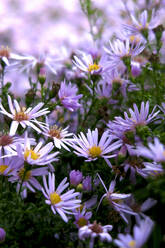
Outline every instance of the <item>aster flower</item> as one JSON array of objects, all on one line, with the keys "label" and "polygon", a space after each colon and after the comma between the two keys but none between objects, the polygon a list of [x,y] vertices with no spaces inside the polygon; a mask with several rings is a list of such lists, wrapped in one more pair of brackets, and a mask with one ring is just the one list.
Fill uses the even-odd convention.
[{"label": "aster flower", "polygon": [[77,196],[79,196],[79,194],[78,192],[74,192],[74,189],[70,190],[69,190],[65,193],[62,194],[62,193],[69,185],[69,183],[66,183],[67,179],[68,178],[64,178],[57,188],[56,190],[55,187],[55,175],[50,173],[49,172],[48,183],[47,185],[46,177],[44,175],[43,178],[44,188],[42,188],[42,191],[46,199],[46,204],[51,205],[51,210],[52,210],[54,214],[58,213],[65,222],[68,222],[68,218],[67,218],[66,214],[73,214],[73,210],[74,210],[80,206],[79,203],[80,205],[81,200],[76,199]]},{"label": "aster flower", "polygon": [[123,235],[125,234],[119,234],[117,239],[114,241],[115,243],[118,247],[129,248],[140,248],[146,243],[149,236],[152,230],[154,224],[152,220],[149,218],[145,218],[145,219],[140,221],[139,225],[135,225],[133,229],[133,236],[132,236],[129,234]]},{"label": "aster flower", "polygon": [[109,188],[110,189],[107,189],[104,183],[99,174],[97,174],[106,192],[101,198],[97,209],[98,209],[103,199],[106,197],[106,198],[114,210],[116,210],[124,220],[127,224],[128,223],[127,219],[124,214],[125,213],[136,215],[137,214],[133,212],[132,209],[127,206],[124,202],[124,200],[132,196],[130,195],[132,194],[126,194],[114,193],[114,191],[116,183],[115,181],[111,181]]},{"label": "aster flower", "polygon": [[153,10],[150,19],[147,10],[144,10],[140,15],[138,19],[134,16],[136,15],[131,14],[131,17],[133,25],[128,25],[124,24],[123,26],[127,33],[134,35],[141,33],[146,30],[152,30],[157,27],[160,23],[158,16],[155,16],[155,11]]},{"label": "aster flower", "polygon": [[17,168],[13,169],[9,176],[10,176],[9,181],[13,183],[16,182],[17,182],[17,187],[16,189],[18,193],[22,188],[23,190],[21,193],[22,198],[26,198],[27,196],[27,187],[30,191],[35,192],[35,189],[40,190],[42,188],[40,184],[36,179],[35,177],[38,176],[42,176],[48,174],[48,168],[46,167],[39,168],[27,170],[26,169],[25,167],[20,167],[22,168]]},{"label": "aster flower", "polygon": [[0,158],[0,175],[8,176],[13,170],[13,169],[17,169],[21,167],[22,166],[24,162],[23,160],[18,158],[18,156],[11,156],[13,157]]},{"label": "aster flower", "polygon": [[124,119],[121,117],[115,117],[115,121],[112,122],[119,125],[121,125],[122,128],[123,126],[124,131],[129,130],[134,130],[138,125],[143,126],[144,124],[144,126],[148,124],[154,120],[156,119],[154,118],[158,115],[159,111],[155,112],[155,108],[157,107],[154,107],[150,115],[149,112],[149,103],[147,100],[146,105],[143,101],[141,104],[141,107],[139,112],[138,108],[136,104],[133,105],[134,109],[134,110],[130,108],[129,110],[130,114],[130,118],[126,112],[124,112],[124,115],[125,119]]},{"label": "aster flower", "polygon": [[148,176],[152,177],[156,177],[157,176],[162,175],[164,174],[164,170],[161,164],[159,164],[155,162],[152,163],[146,162],[143,163],[144,167],[144,168],[138,171],[139,174],[145,178],[150,177]]},{"label": "aster flower", "polygon": [[51,55],[47,53],[43,54],[38,57],[37,57],[30,55],[20,55],[14,56],[11,65],[10,69],[20,70],[21,72],[25,71],[28,73],[37,69],[37,67],[40,68],[46,68],[48,71],[54,73],[52,74],[56,74],[58,69],[61,67],[61,59]]},{"label": "aster flower", "polygon": [[69,84],[66,84],[65,79],[61,84],[60,89],[58,93],[59,98],[61,102],[64,106],[66,108],[70,111],[75,111],[82,105],[78,103],[78,101],[82,96],[82,94],[76,95],[78,90],[76,86],[77,85],[72,85],[70,81]]},{"label": "aster flower", "polygon": [[109,58],[114,66],[114,67],[118,64],[123,61],[124,58],[132,58],[138,55],[144,50],[145,46],[145,44],[141,41],[135,43],[131,43],[129,39],[124,40],[124,41],[118,39],[113,42],[109,42],[110,48],[104,47],[105,50],[109,56]]},{"label": "aster flower", "polygon": [[92,212],[88,211],[87,210],[85,206],[81,208],[81,205],[80,208],[76,209],[74,214],[75,218],[75,222],[73,223],[78,227],[76,228],[81,228],[81,227],[89,224],[89,219],[91,218],[92,214]]},{"label": "aster flower", "polygon": [[24,128],[26,128],[28,126],[32,127],[34,129],[38,132],[42,132],[41,131],[36,125],[36,124],[39,125],[40,128],[44,128],[45,127],[45,123],[38,122],[35,118],[46,114],[50,112],[47,107],[41,110],[40,110],[44,103],[40,103],[32,109],[31,107],[26,109],[25,107],[20,107],[19,103],[15,99],[13,104],[10,96],[8,94],[8,102],[11,113],[7,112],[4,108],[1,102],[0,105],[0,113],[6,115],[13,120],[10,127],[10,134],[11,136],[15,134],[17,130],[19,124]]},{"label": "aster flower", "polygon": [[47,127],[43,133],[46,136],[52,138],[55,146],[56,147],[59,149],[63,148],[62,147],[67,150],[70,151],[68,147],[69,146],[71,146],[71,143],[72,139],[70,138],[73,134],[68,132],[68,128],[70,127],[67,127],[63,129],[60,126],[60,128],[56,125],[51,126]]},{"label": "aster flower", "polygon": [[148,145],[149,148],[142,146],[138,146],[136,152],[137,150],[137,154],[141,156],[145,157],[152,160],[156,162],[164,162],[165,160],[165,148],[163,144],[161,143],[160,142],[158,138],[156,136],[154,139],[154,144],[153,144],[149,142]]},{"label": "aster flower", "polygon": [[79,57],[75,56],[74,57],[73,63],[82,71],[87,73],[94,74],[101,74],[99,73],[104,72],[110,68],[110,64],[107,59],[105,55],[100,58],[99,62],[95,62],[92,57],[91,54],[87,54],[83,52],[80,52],[80,56]]},{"label": "aster flower", "polygon": [[110,153],[120,147],[121,145],[120,141],[115,141],[117,142],[112,143],[113,138],[109,135],[109,131],[105,131],[102,136],[99,142],[98,141],[98,131],[97,127],[94,131],[91,131],[89,128],[86,137],[85,136],[82,132],[78,135],[78,137],[75,136],[73,142],[73,146],[72,146],[75,151],[73,152],[79,156],[84,157],[88,160],[85,161],[93,161],[100,157],[106,158],[110,158],[115,156],[115,154],[111,155],[113,154],[110,155]]},{"label": "aster flower", "polygon": [[50,153],[53,149],[54,147],[52,142],[50,142],[44,146],[43,147],[43,142],[40,141],[35,147],[31,147],[31,143],[29,138],[27,136],[27,131],[25,134],[25,138],[24,147],[18,144],[17,147],[17,155],[29,164],[42,165],[48,164],[54,161],[55,161],[59,160],[55,157],[60,153],[58,152]]},{"label": "aster flower", "polygon": [[98,98],[105,98],[110,99],[112,91],[112,86],[109,84],[104,80],[103,80],[98,83],[96,88],[95,89],[96,95],[97,93]]},{"label": "aster flower", "polygon": [[94,239],[97,237],[99,237],[100,240],[103,241],[111,242],[112,241],[112,237],[111,236],[108,232],[112,230],[112,225],[107,225],[103,226],[95,221],[94,222],[93,224],[89,224],[84,226],[79,229],[79,234],[78,232],[79,238],[79,239],[84,240],[87,238],[91,238],[89,247],[92,248],[93,248],[94,244]]}]

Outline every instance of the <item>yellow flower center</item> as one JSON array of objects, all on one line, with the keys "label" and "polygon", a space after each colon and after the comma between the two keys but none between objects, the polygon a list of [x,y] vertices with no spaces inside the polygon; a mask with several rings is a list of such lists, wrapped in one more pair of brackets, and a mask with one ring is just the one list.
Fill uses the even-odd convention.
[{"label": "yellow flower center", "polygon": [[137,43],[140,41],[140,38],[134,35],[133,35],[129,37],[131,43],[134,43],[132,42]]},{"label": "yellow flower center", "polygon": [[9,167],[6,165],[0,165],[0,174],[4,174],[5,170]]},{"label": "yellow flower center", "polygon": [[25,113],[26,108],[24,107],[23,106],[20,112],[16,112],[14,117],[14,121],[15,120],[19,122],[26,120],[29,120],[29,118],[28,114]]},{"label": "yellow flower center", "polygon": [[61,197],[59,196],[60,195],[55,192],[54,192],[50,194],[50,200],[52,205],[54,205],[60,202],[61,202]]},{"label": "yellow flower center", "polygon": [[136,241],[135,240],[131,240],[128,244],[130,247],[131,248],[136,248]]},{"label": "yellow flower center", "polygon": [[30,156],[31,159],[36,160],[40,157],[40,154],[35,153],[32,149],[28,150],[30,149],[26,149],[24,153],[24,157],[26,161],[29,156]]},{"label": "yellow flower center", "polygon": [[95,63],[93,64],[89,64],[88,69],[89,72],[96,71],[100,69],[100,65],[99,65]]},{"label": "yellow flower center", "polygon": [[88,224],[88,221],[83,217],[82,217],[78,219],[77,224],[79,227],[82,227]]},{"label": "yellow flower center", "polygon": [[28,181],[31,177],[31,171],[30,170],[25,172],[25,168],[21,168],[19,172],[18,173],[19,178],[23,181]]},{"label": "yellow flower center", "polygon": [[102,151],[100,147],[99,146],[95,146],[94,144],[94,146],[88,149],[89,155],[93,158],[99,157],[101,155]]}]

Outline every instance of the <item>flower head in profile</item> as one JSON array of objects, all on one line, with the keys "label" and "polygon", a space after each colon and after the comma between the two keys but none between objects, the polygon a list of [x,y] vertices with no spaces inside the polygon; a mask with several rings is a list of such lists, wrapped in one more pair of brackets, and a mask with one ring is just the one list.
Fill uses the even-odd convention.
[{"label": "flower head in profile", "polygon": [[79,229],[79,234],[78,232],[79,238],[79,239],[84,240],[87,238],[90,238],[90,247],[93,247],[94,243],[94,239],[97,237],[99,237],[100,240],[103,241],[111,242],[112,241],[112,237],[111,236],[108,232],[112,230],[112,225],[107,225],[103,226],[95,221],[94,220],[93,224],[89,224],[84,226]]},{"label": "flower head in profile", "polygon": [[129,58],[131,59],[136,56],[140,54],[144,49],[145,48],[145,44],[140,39],[140,41],[135,43],[131,43],[129,39],[123,40],[118,39],[112,42],[110,40],[109,45],[111,47],[107,48],[107,47],[104,48],[106,52],[109,56],[110,61],[111,61],[114,66],[112,67],[114,67],[124,60],[125,58]]},{"label": "flower head in profile", "polygon": [[129,25],[125,24],[123,26],[125,30],[127,33],[132,35],[143,34],[143,31],[152,30],[157,27],[160,23],[160,18],[159,20],[158,16],[155,16],[155,12],[153,9],[152,14],[150,18],[147,10],[144,10],[137,19],[135,16],[136,15],[131,14],[132,24],[133,25]]},{"label": "flower head in profile", "polygon": [[67,84],[64,79],[64,81],[61,84],[60,89],[58,93],[59,98],[64,107],[68,109],[70,111],[76,111],[79,107],[80,109],[81,104],[78,103],[78,101],[81,97],[82,99],[82,94],[77,95],[77,93],[78,89],[76,85],[74,85],[70,82]]},{"label": "flower head in profile", "polygon": [[61,59],[53,55],[46,53],[44,53],[37,57],[36,57],[32,55],[16,55],[12,57],[11,69],[18,70],[22,71],[20,72],[26,71],[27,73],[34,72],[38,70],[40,70],[40,68],[43,68],[50,72],[54,74],[57,74],[57,70],[62,66],[60,62],[61,62]]},{"label": "flower head in profile", "polygon": [[[15,134],[19,125],[19,124],[24,128],[28,127],[27,126],[31,127],[38,132],[41,132],[40,128],[41,128],[45,127],[45,123],[39,122],[36,119],[37,117],[42,116],[50,112],[48,109],[48,108],[41,109],[44,104],[45,103],[40,103],[36,106],[33,108],[30,107],[26,109],[25,107],[20,107],[19,102],[18,104],[17,100],[14,100],[14,105],[13,103],[10,96],[8,94],[8,102],[9,108],[11,113],[7,112],[4,108],[1,102],[0,105],[0,113],[1,113],[7,116],[13,120],[10,127],[10,134],[11,136]],[[36,126],[38,125],[39,127]]]},{"label": "flower head in profile", "polygon": [[134,214],[133,210],[127,206],[124,202],[124,200],[132,196],[130,195],[132,194],[116,193],[114,192],[116,183],[116,181],[111,181],[109,188],[110,189],[107,189],[104,183],[99,174],[98,175],[100,181],[104,188],[106,192],[101,198],[100,203],[99,201],[98,209],[103,199],[106,198],[109,203],[113,209],[117,211],[126,223],[128,223],[128,221],[124,213],[136,215],[137,214]]},{"label": "flower head in profile", "polygon": [[47,183],[46,178],[44,175],[43,178],[44,188],[42,188],[42,191],[46,199],[46,204],[50,205],[52,210],[54,214],[58,213],[65,222],[68,222],[68,216],[67,218],[66,214],[73,214],[73,211],[80,206],[80,204],[81,200],[75,198],[80,195],[79,194],[78,192],[73,192],[75,191],[74,189],[66,191],[66,192],[62,194],[62,193],[69,185],[69,183],[67,183],[67,178],[64,178],[57,188],[55,188],[55,175],[50,173],[49,172],[48,181],[48,185]]},{"label": "flower head in profile", "polygon": [[147,100],[146,105],[143,101],[141,104],[140,110],[139,112],[138,108],[136,104],[133,105],[134,109],[129,108],[130,118],[126,112],[124,112],[124,115],[125,119],[121,117],[115,117],[114,123],[119,125],[125,129],[123,130],[133,130],[137,127],[135,126],[144,126],[148,124],[154,120],[155,120],[156,116],[158,115],[159,111],[155,112],[155,106],[153,109],[150,115],[149,112],[149,103]]},{"label": "flower head in profile", "polygon": [[56,156],[60,153],[59,152],[55,152],[51,153],[54,147],[52,142],[50,142],[47,144],[43,146],[43,142],[40,141],[35,147],[31,146],[30,140],[27,136],[27,132],[25,135],[25,138],[24,147],[18,144],[17,147],[17,155],[29,164],[34,165],[32,164],[39,165],[44,165],[49,164],[54,161],[56,161],[58,160]]},{"label": "flower head in profile", "polygon": [[154,140],[154,144],[153,144],[149,142],[148,144],[148,148],[143,146],[138,146],[136,152],[137,150],[137,154],[143,157],[145,157],[152,160],[156,162],[164,162],[165,160],[165,146],[161,143],[157,137],[155,137]]},{"label": "flower head in profile", "polygon": [[116,155],[109,154],[113,151],[114,151],[121,146],[121,145],[120,141],[115,141],[117,142],[112,143],[113,138],[109,135],[109,131],[105,131],[102,135],[102,136],[99,142],[98,139],[98,130],[97,128],[93,131],[92,131],[89,129],[86,136],[81,132],[79,135],[74,137],[73,144],[74,153],[78,155],[79,156],[84,157],[88,160],[85,161],[90,161],[98,159],[99,157],[106,158],[104,159],[113,157]]},{"label": "flower head in profile", "polygon": [[129,248],[139,248],[143,247],[143,246],[147,241],[153,228],[154,224],[152,220],[150,218],[146,217],[146,218],[140,221],[139,225],[135,225],[133,229],[133,235],[128,234],[124,235],[125,234],[119,234],[117,239],[114,241],[115,243],[118,247]]}]

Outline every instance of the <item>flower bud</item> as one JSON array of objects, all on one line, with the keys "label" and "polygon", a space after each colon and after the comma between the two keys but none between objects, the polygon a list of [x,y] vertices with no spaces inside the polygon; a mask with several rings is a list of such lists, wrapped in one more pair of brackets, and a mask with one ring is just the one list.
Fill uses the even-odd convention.
[{"label": "flower bud", "polygon": [[92,189],[92,180],[90,176],[88,176],[84,178],[82,183],[83,187],[83,190],[87,191],[91,191]]},{"label": "flower bud", "polygon": [[70,177],[70,184],[74,186],[76,186],[81,183],[83,175],[82,174],[79,170],[75,171],[77,170],[72,170],[69,175]]},{"label": "flower bud", "polygon": [[6,233],[4,229],[2,228],[0,228],[0,243],[3,243],[4,242],[6,237]]}]

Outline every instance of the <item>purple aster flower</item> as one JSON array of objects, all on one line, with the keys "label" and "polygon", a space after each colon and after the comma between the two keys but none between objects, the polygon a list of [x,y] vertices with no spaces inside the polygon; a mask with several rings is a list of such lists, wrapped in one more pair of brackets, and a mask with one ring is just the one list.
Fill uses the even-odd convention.
[{"label": "purple aster flower", "polygon": [[144,167],[143,169],[138,169],[138,173],[145,178],[150,177],[156,177],[160,175],[163,175],[165,171],[164,170],[161,164],[155,163],[156,162],[151,163],[147,162],[145,162],[143,163]]},{"label": "purple aster flower", "polygon": [[11,156],[13,157],[0,158],[0,175],[8,176],[9,175],[12,173],[13,169],[17,169],[21,167],[22,167],[23,163],[24,165],[24,160],[19,158],[17,157],[19,156]]},{"label": "purple aster flower", "polygon": [[156,107],[154,107],[150,115],[149,113],[149,103],[147,100],[146,105],[143,101],[141,104],[141,107],[139,112],[138,108],[136,104],[133,105],[134,109],[134,110],[130,108],[129,110],[130,114],[130,118],[126,112],[124,112],[124,115],[125,119],[124,119],[121,117],[115,117],[115,121],[112,122],[119,125],[121,125],[122,128],[123,126],[124,131],[129,130],[133,130],[139,125],[144,125],[144,126],[148,124],[153,121],[160,111],[154,112]]},{"label": "purple aster flower", "polygon": [[109,42],[110,48],[106,48],[105,46],[105,50],[109,56],[110,61],[111,61],[114,68],[115,68],[116,64],[117,65],[121,62],[122,62],[124,58],[132,58],[138,55],[144,50],[145,46],[145,44],[141,41],[135,43],[131,43],[129,39],[124,40],[124,41],[118,39],[112,42]]},{"label": "purple aster flower", "polygon": [[99,174],[97,174],[100,180],[100,181],[104,188],[106,192],[101,198],[97,209],[98,209],[103,199],[106,198],[112,207],[118,212],[119,212],[120,216],[123,218],[126,223],[128,223],[128,221],[124,214],[125,213],[135,215],[137,214],[133,212],[132,209],[127,206],[124,202],[124,200],[132,196],[130,195],[132,194],[126,194],[114,193],[114,191],[116,183],[115,181],[111,181],[109,188],[110,189],[107,189],[104,183]]},{"label": "purple aster flower", "polygon": [[68,178],[64,178],[57,188],[56,190],[55,187],[55,175],[50,173],[49,172],[48,181],[48,185],[46,179],[46,178],[44,175],[43,178],[44,188],[42,188],[42,191],[46,199],[46,204],[51,205],[51,210],[52,210],[54,214],[58,213],[65,222],[68,222],[68,218],[67,218],[66,214],[74,214],[73,211],[80,206],[80,204],[81,200],[76,199],[77,196],[79,196],[79,194],[78,192],[74,192],[75,190],[73,189],[66,192],[62,194],[62,193],[69,185],[69,183],[66,183],[67,179]]},{"label": "purple aster flower", "polygon": [[105,241],[110,242],[112,241],[112,237],[111,236],[108,232],[112,230],[113,226],[111,225],[107,225],[103,226],[95,221],[94,220],[93,224],[89,224],[84,226],[79,229],[79,233],[78,233],[80,241],[81,240],[85,240],[86,238],[90,238],[90,242],[89,247],[92,248],[94,247],[94,240],[97,236],[102,242]]},{"label": "purple aster flower", "polygon": [[160,142],[158,138],[156,136],[154,139],[154,144],[150,143],[148,143],[148,148],[143,146],[138,146],[136,152],[137,150],[137,154],[141,156],[145,157],[152,160],[156,162],[164,162],[165,160],[165,148],[163,144],[161,143]]},{"label": "purple aster flower", "polygon": [[36,179],[35,177],[38,176],[42,176],[48,174],[48,169],[49,168],[45,167],[34,169],[26,170],[26,168],[24,167],[19,168],[13,169],[9,176],[10,176],[9,181],[13,183],[16,182],[17,182],[17,187],[16,189],[18,193],[22,188],[21,194],[22,198],[26,198],[27,196],[27,187],[31,192],[35,192],[35,189],[40,190],[42,188],[40,184]]},{"label": "purple aster flower", "polygon": [[89,224],[89,219],[91,218],[92,214],[92,212],[88,212],[85,206],[81,209],[81,207],[75,210],[74,217],[75,215],[75,220],[74,224],[78,227],[76,228],[81,228],[81,227]]},{"label": "purple aster flower", "polygon": [[148,218],[144,218],[146,219],[140,221],[139,225],[135,225],[133,229],[133,236],[132,236],[129,234],[123,235],[125,234],[119,234],[117,239],[114,241],[115,243],[118,247],[129,248],[141,248],[147,241],[153,228],[154,223],[153,222],[150,218],[146,217]]},{"label": "purple aster flower", "polygon": [[40,141],[36,146],[37,147],[33,148],[31,146],[31,142],[26,133],[25,136],[25,138],[24,147],[18,144],[17,147],[17,152],[18,156],[28,163],[34,165],[32,164],[39,165],[43,165],[48,164],[54,161],[58,161],[59,160],[55,157],[60,153],[58,152],[50,153],[53,149],[54,147],[52,142],[50,142],[44,146],[43,147],[43,142]]},{"label": "purple aster flower", "polygon": [[76,86],[77,85],[72,85],[70,81],[69,84],[66,84],[65,79],[61,84],[60,89],[58,93],[59,98],[61,102],[64,106],[66,108],[70,111],[76,111],[79,107],[80,109],[81,104],[78,103],[78,101],[81,97],[82,99],[82,94],[76,95],[78,90]]},{"label": "purple aster flower", "polygon": [[70,127],[67,127],[63,129],[60,127],[59,127],[56,125],[49,126],[48,121],[48,119],[46,122],[47,126],[43,132],[44,135],[48,137],[52,138],[55,146],[56,147],[59,149],[63,148],[62,147],[67,150],[70,151],[68,147],[72,145],[71,140],[72,142],[72,138],[70,138],[73,134],[68,132],[68,128]]},{"label": "purple aster flower", "polygon": [[10,127],[10,134],[11,136],[15,134],[17,130],[19,124],[24,128],[26,128],[28,126],[32,127],[34,129],[38,132],[42,132],[41,131],[36,125],[37,124],[41,129],[45,127],[45,123],[39,122],[36,119],[36,118],[44,115],[50,112],[47,108],[40,110],[44,103],[40,103],[36,106],[33,108],[30,107],[26,109],[25,107],[20,107],[19,103],[15,99],[13,104],[10,96],[8,94],[8,102],[9,108],[11,113],[7,112],[4,108],[1,102],[0,105],[0,113],[6,115],[13,120]]},{"label": "purple aster flower", "polygon": [[4,229],[2,228],[0,228],[0,243],[3,243],[4,242],[6,237],[6,233]]},{"label": "purple aster flower", "polygon": [[98,97],[98,98],[102,99],[100,98],[105,98],[110,99],[112,91],[112,86],[109,84],[104,80],[103,80],[98,83],[96,89],[95,87],[95,91]]},{"label": "purple aster flower", "polygon": [[74,57],[73,63],[82,71],[87,73],[94,74],[99,74],[104,72],[110,69],[111,67],[111,66],[108,60],[106,55],[103,55],[99,60],[99,62],[95,62],[92,57],[91,54],[87,54],[83,52],[80,52],[80,56],[79,57],[75,56]]},{"label": "purple aster flower", "polygon": [[75,151],[73,152],[79,156],[84,157],[88,160],[85,161],[90,161],[95,160],[100,157],[106,158],[110,158],[116,156],[115,154],[111,155],[113,154],[110,155],[111,152],[114,151],[121,146],[121,145],[120,141],[115,141],[117,142],[112,143],[113,139],[112,136],[109,135],[109,131],[105,131],[102,135],[102,136],[99,142],[98,141],[98,130],[97,128],[93,131],[92,132],[89,128],[86,137],[85,136],[82,132],[78,135],[78,137],[75,136],[73,142],[73,148]]},{"label": "purple aster flower", "polygon": [[69,175],[70,179],[70,184],[76,186],[81,183],[83,177],[82,172],[81,172],[78,170],[72,170]]},{"label": "purple aster flower", "polygon": [[128,25],[124,24],[123,26],[127,33],[134,35],[141,33],[146,30],[151,30],[157,27],[160,23],[160,18],[159,20],[158,16],[155,16],[155,12],[153,9],[151,17],[149,17],[147,10],[144,10],[140,15],[138,19],[132,14],[131,13],[131,17],[133,25]]}]

